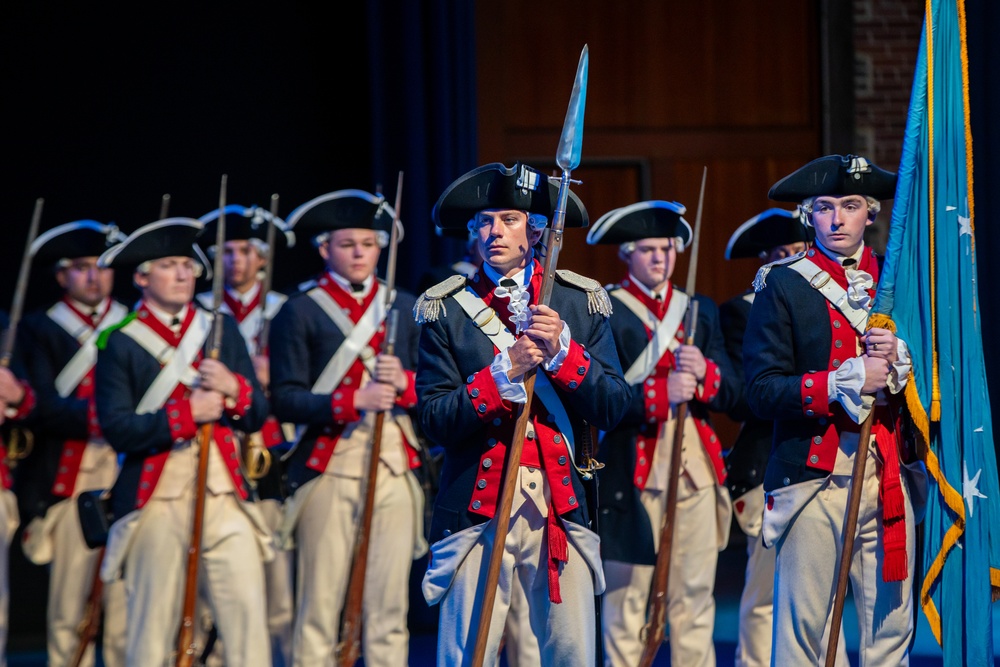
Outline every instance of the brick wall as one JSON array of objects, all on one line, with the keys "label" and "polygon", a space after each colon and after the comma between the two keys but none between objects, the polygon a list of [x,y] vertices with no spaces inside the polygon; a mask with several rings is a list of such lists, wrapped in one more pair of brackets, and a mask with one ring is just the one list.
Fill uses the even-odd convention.
[{"label": "brick wall", "polygon": [[923,21],[924,2],[920,0],[854,0],[855,86],[855,122],[858,152],[871,156],[875,163],[889,169],[895,169],[899,163],[913,77]]},{"label": "brick wall", "polygon": [[[855,102],[855,152],[870,158],[880,167],[896,172],[899,165],[916,60],[923,23],[924,2],[920,0],[853,0],[854,18],[855,73],[854,80]],[[887,209],[871,228],[867,241],[879,252],[884,250],[890,213]]]}]

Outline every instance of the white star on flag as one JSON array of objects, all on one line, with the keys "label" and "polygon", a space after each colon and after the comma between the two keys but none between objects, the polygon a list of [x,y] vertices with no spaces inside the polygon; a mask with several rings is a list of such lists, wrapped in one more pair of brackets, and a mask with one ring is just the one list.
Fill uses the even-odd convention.
[{"label": "white star on flag", "polygon": [[[972,235],[971,221],[971,217],[965,216],[958,214],[957,217],[960,229],[959,231],[960,235]],[[947,205],[945,210],[949,211],[958,210],[955,206]],[[965,210],[968,210],[967,205]]]},{"label": "white star on flag", "polygon": [[977,488],[982,469],[978,470],[973,478],[970,480],[968,472],[967,463],[963,460],[963,496],[968,505],[970,518],[973,516],[973,499],[978,497],[984,499],[988,497],[984,495]]}]

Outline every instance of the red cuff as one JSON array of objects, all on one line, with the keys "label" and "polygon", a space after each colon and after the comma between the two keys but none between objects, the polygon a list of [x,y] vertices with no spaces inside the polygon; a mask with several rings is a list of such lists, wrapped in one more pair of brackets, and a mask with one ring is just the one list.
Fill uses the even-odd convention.
[{"label": "red cuff", "polygon": [[804,374],[800,387],[803,414],[807,417],[826,417],[831,416],[829,401],[828,386],[829,370]]},{"label": "red cuff", "polygon": [[198,427],[193,418],[190,403],[187,399],[170,399],[165,406],[171,437],[174,442],[180,442],[192,439],[198,434]]},{"label": "red cuff", "polygon": [[14,410],[13,414],[7,417],[14,420],[21,420],[26,418],[34,408],[36,403],[36,395],[29,383],[25,380],[19,379],[25,393],[19,405],[15,407],[11,405],[9,409]]},{"label": "red cuff", "polygon": [[354,396],[357,389],[341,387],[334,391],[331,398],[332,421],[337,424],[343,424],[360,421],[361,415],[354,406]]},{"label": "red cuff", "polygon": [[567,355],[559,369],[555,374],[549,374],[554,385],[567,392],[575,391],[583,382],[589,370],[591,359],[590,354],[577,342],[571,340]]},{"label": "red cuff", "polygon": [[246,378],[239,374],[234,374],[239,384],[239,391],[236,400],[227,398],[225,402],[225,415],[231,419],[238,420],[245,415],[251,404],[252,386]]},{"label": "red cuff", "polygon": [[704,380],[696,386],[695,398],[701,402],[706,404],[710,402],[716,397],[719,392],[722,378],[720,368],[714,361],[706,358],[706,372]]},{"label": "red cuff", "polygon": [[417,405],[417,396],[415,388],[415,371],[403,370],[407,378],[407,387],[402,393],[397,395],[396,401],[396,405],[404,409],[411,409]]},{"label": "red cuff", "polygon": [[670,406],[667,376],[658,377],[655,369],[653,373],[644,381],[642,387],[645,410],[645,421],[652,423],[667,421],[670,417]]},{"label": "red cuff", "polygon": [[508,416],[512,411],[501,397],[489,367],[487,367],[467,379],[466,391],[472,405],[481,421],[490,421],[496,418]]},{"label": "red cuff", "polygon": [[285,440],[283,429],[281,424],[273,415],[268,417],[260,431],[261,438],[265,447],[270,448],[283,444]]}]

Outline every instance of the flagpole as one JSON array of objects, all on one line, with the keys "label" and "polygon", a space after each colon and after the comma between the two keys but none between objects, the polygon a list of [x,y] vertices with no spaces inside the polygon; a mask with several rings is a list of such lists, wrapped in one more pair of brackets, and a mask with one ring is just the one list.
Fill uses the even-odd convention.
[{"label": "flagpole", "polygon": [[843,541],[829,634],[825,663],[825,667],[835,667],[836,657],[851,562],[853,558],[853,549],[857,527],[860,504],[870,437],[875,408],[874,403],[861,425],[848,499],[848,510],[842,540]]}]

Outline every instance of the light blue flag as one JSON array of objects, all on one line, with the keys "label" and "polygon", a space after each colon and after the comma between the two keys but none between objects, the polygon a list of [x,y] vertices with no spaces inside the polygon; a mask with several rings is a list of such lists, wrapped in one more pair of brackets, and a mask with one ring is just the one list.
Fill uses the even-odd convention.
[{"label": "light blue flag", "polygon": [[884,267],[869,326],[895,326],[898,336],[907,342],[913,358],[913,372],[906,390],[907,405],[926,447],[924,456],[931,482],[923,528],[922,580],[918,581],[920,605],[942,649],[945,667],[993,665],[991,598],[1000,592],[1000,496],[982,344],[976,263],[972,141],[968,105],[968,76],[964,0],[927,0],[923,33],[916,69]]}]

